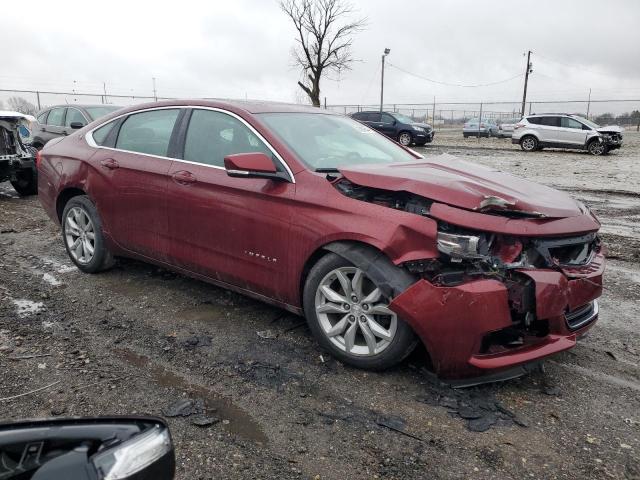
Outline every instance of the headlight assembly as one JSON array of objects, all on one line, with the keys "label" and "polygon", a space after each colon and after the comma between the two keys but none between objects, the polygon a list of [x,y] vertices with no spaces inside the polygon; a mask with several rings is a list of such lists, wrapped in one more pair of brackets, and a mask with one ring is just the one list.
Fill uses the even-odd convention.
[{"label": "headlight assembly", "polygon": [[425,129],[422,127],[416,126],[412,126],[412,129],[419,132],[425,132]]},{"label": "headlight assembly", "polygon": [[438,231],[437,238],[437,242],[438,250],[444,254],[449,256],[454,261],[459,261],[463,259],[487,259],[489,255],[490,239],[487,239],[483,234],[477,235],[469,234],[451,233]]}]

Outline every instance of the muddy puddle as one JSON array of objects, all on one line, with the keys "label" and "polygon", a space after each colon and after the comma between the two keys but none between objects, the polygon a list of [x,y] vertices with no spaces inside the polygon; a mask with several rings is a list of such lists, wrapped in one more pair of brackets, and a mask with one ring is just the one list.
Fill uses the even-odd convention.
[{"label": "muddy puddle", "polygon": [[130,364],[150,372],[153,379],[158,385],[188,392],[191,397],[203,399],[207,410],[224,420],[228,420],[229,424],[219,423],[225,430],[240,437],[257,443],[266,444],[268,439],[260,426],[246,411],[235,405],[227,398],[219,395],[207,388],[193,383],[182,376],[168,370],[152,361],[147,357],[134,352],[128,349],[114,349],[116,355]]}]

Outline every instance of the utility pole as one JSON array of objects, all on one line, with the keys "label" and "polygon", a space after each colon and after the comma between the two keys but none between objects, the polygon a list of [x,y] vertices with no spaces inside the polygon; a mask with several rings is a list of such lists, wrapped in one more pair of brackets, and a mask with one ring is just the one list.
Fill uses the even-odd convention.
[{"label": "utility pole", "polygon": [[384,76],[385,58],[390,52],[390,48],[385,48],[383,54],[381,58],[381,81],[380,102],[380,112],[381,114],[383,110],[384,92]]},{"label": "utility pole", "polygon": [[525,73],[524,91],[523,94],[522,106],[521,111],[523,117],[525,114],[525,109],[527,92],[528,80],[529,74],[532,72],[530,58],[532,52],[529,50],[527,53],[527,63]]},{"label": "utility pole", "polygon": [[104,97],[103,95],[104,103],[107,104],[108,104],[106,88],[106,82],[103,82],[103,87]]},{"label": "utility pole", "polygon": [[590,87],[589,91],[588,102],[586,116],[587,120],[589,117],[590,109],[591,91],[592,91]]},{"label": "utility pole", "polygon": [[154,99],[157,103],[157,99],[156,82],[156,78],[154,77],[152,77],[153,85],[153,89]]},{"label": "utility pole", "polygon": [[432,121],[433,125],[432,126],[435,131],[435,120],[436,106],[435,108],[436,102],[436,98],[434,94],[433,101],[433,110]]}]

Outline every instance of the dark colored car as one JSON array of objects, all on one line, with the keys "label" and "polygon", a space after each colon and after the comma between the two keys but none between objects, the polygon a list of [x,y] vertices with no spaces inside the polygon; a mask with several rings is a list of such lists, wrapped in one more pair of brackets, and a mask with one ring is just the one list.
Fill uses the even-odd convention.
[{"label": "dark colored car", "polygon": [[89,123],[122,108],[118,106],[98,104],[96,105],[75,105],[61,105],[49,107],[37,113],[33,131],[33,141],[32,145],[39,150],[50,140],[57,137],[69,135],[75,130],[83,127]]},{"label": "dark colored car", "polygon": [[39,153],[39,198],[47,214],[62,227],[62,239],[70,257],[82,272],[94,273],[113,265],[114,255],[137,258],[231,289],[305,316],[318,342],[342,361],[361,368],[382,369],[402,361],[422,340],[436,373],[445,378],[507,378],[524,373],[530,363],[575,346],[577,338],[593,325],[598,315],[597,298],[601,295],[604,258],[597,232],[601,225],[586,207],[562,192],[448,156],[426,159],[352,119],[320,109],[283,104],[194,100],[154,103],[123,110],[49,144]]},{"label": "dark colored car", "polygon": [[403,114],[392,112],[366,111],[351,113],[351,117],[365,124],[391,138],[397,141],[404,146],[414,145],[419,146],[432,142],[435,134],[430,124],[416,122],[411,118]]}]

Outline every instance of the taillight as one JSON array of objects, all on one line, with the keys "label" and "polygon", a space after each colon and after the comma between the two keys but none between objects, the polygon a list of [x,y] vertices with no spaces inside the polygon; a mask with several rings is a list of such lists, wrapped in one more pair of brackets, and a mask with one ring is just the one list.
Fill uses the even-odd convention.
[{"label": "taillight", "polygon": [[41,155],[41,151],[37,151],[36,153],[35,160],[36,168],[39,168],[42,158]]},{"label": "taillight", "polygon": [[514,126],[514,130],[521,128],[525,126],[524,124],[519,124],[521,123],[517,124]]},{"label": "taillight", "polygon": [[480,126],[480,128],[484,128],[485,126],[485,125],[481,123]]}]

